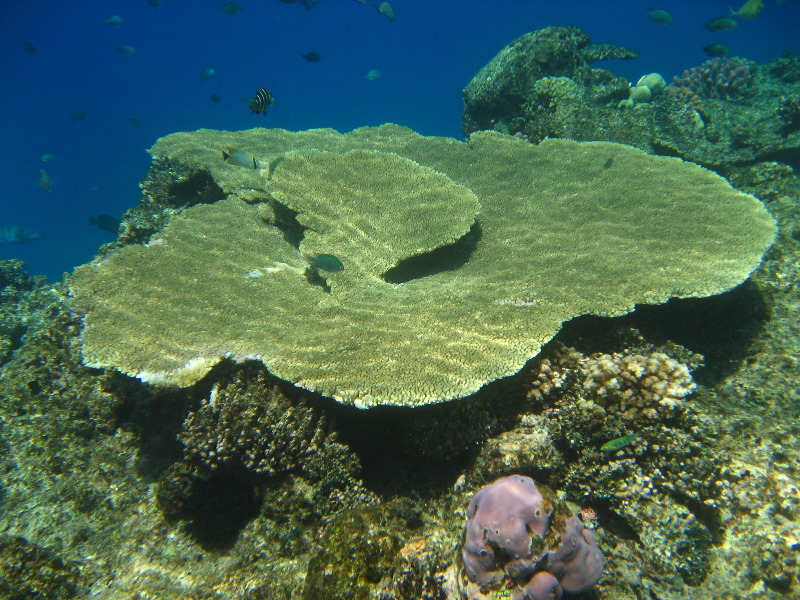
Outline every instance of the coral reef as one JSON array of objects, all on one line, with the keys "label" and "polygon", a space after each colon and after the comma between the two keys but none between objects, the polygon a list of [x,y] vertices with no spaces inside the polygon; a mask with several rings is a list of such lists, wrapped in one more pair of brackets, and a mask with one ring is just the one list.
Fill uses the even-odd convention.
[{"label": "coral reef", "polygon": [[66,564],[60,557],[49,551],[18,537],[2,536],[0,540],[0,598],[11,600],[35,599],[40,600],[66,600],[79,595],[80,589],[78,583],[78,570],[75,564]]},{"label": "coral reef", "polygon": [[[44,278],[31,276],[24,271],[24,262],[17,260],[0,261],[0,366],[8,360],[12,351],[19,346],[31,320],[35,318],[34,312],[41,302],[41,291],[44,287]],[[36,289],[40,290],[39,294],[34,295],[29,293]]]},{"label": "coral reef", "polygon": [[557,368],[548,358],[542,361],[539,374],[530,392],[532,396],[539,398],[552,393],[554,388],[562,388],[567,379],[580,379],[578,394],[591,399],[607,410],[615,411],[624,419],[641,423],[664,421],[677,415],[683,410],[682,398],[688,395],[695,387],[687,366],[658,351],[648,355],[634,354],[598,354],[574,360],[577,353],[567,348],[560,359],[561,365]]},{"label": "coral reef", "polygon": [[[551,137],[585,140],[607,140],[630,144],[650,153],[672,155],[715,168],[761,160],[769,160],[780,152],[796,157],[800,147],[800,133],[786,130],[775,108],[781,96],[798,98],[800,87],[796,57],[786,55],[762,67],[745,59],[716,58],[689,69],[662,93],[655,93],[641,78],[635,87],[605,70],[588,67],[585,47],[592,47],[586,34],[574,28],[550,28],[529,33],[511,42],[471,80],[464,90],[464,113],[462,128],[466,135],[485,128],[513,134],[536,143]],[[560,89],[569,90],[568,100],[561,93],[549,97],[541,92],[539,81],[558,78]],[[540,55],[540,47],[548,50]]]},{"label": "coral reef", "polygon": [[754,63],[736,58],[719,57],[713,58],[698,66],[684,71],[682,76],[673,78],[672,86],[676,91],[688,94],[689,98],[710,99],[738,100],[754,93],[754,87],[757,67]]},{"label": "coral reef", "polygon": [[[660,303],[672,297],[707,296],[737,286],[756,266],[775,235],[771,218],[757,199],[740,193],[709,171],[673,158],[649,156],[624,145],[551,140],[536,146],[491,131],[474,134],[467,143],[421,136],[405,128],[389,125],[340,134],[323,130],[297,133],[256,130],[236,134],[207,131],[173,135],[160,141],[152,153],[179,158],[211,173],[228,198],[184,209],[155,240],[143,246],[128,246],[75,272],[69,281],[76,307],[87,312],[82,349],[87,366],[115,368],[153,384],[186,386],[197,382],[224,358],[261,360],[272,373],[297,385],[361,407],[383,404],[418,405],[466,396],[490,381],[517,372],[568,319],[581,314],[619,315],[631,311],[637,303]],[[250,148],[273,175],[227,165],[208,150],[220,144]],[[305,255],[334,254],[344,265],[343,271],[310,273]],[[425,271],[390,284],[388,274],[416,257],[428,257]],[[281,211],[296,215],[289,231],[282,227]],[[307,227],[297,247],[286,238]],[[455,252],[458,262],[442,260],[437,252]],[[638,179],[642,171],[649,173],[646,187]],[[469,231],[480,228],[477,243]],[[314,144],[316,150],[291,150]]]},{"label": "coral reef", "polygon": [[366,600],[376,598],[384,600],[402,600],[408,598],[425,598],[429,600],[443,600],[454,597],[449,591],[452,587],[445,572],[452,560],[452,549],[457,543],[458,530],[443,525],[431,511],[403,500],[396,500],[382,505],[340,514],[328,525],[319,543],[319,550],[309,562],[303,597],[310,600]]},{"label": "coral reef", "polygon": [[[464,117],[462,128],[465,134],[487,129],[494,129],[512,134],[520,129],[515,120],[525,114],[554,112],[561,114],[569,111],[569,104],[558,104],[548,100],[540,102],[544,90],[534,88],[539,80],[547,79],[554,83],[558,82],[569,91],[570,97],[581,96],[588,90],[593,98],[617,102],[628,96],[628,84],[624,79],[615,77],[606,71],[591,68],[591,63],[597,60],[614,58],[629,59],[637,57],[637,52],[617,46],[591,44],[589,36],[578,28],[552,26],[526,34],[514,40],[475,76],[463,91]],[[564,91],[557,91],[555,97],[563,97]],[[536,136],[537,142],[545,136]],[[564,86],[565,80],[569,80],[568,86]]]},{"label": "coral reef", "polygon": [[[316,600],[461,600],[471,595],[459,556],[470,495],[497,478],[520,473],[557,491],[551,529],[585,549],[589,530],[608,561],[602,579],[585,595],[602,600],[662,599],[779,600],[796,597],[800,588],[800,388],[800,320],[800,182],[795,171],[799,134],[786,128],[792,98],[800,98],[798,60],[788,54],[757,70],[755,97],[693,100],[668,90],[625,111],[615,107],[630,85],[593,68],[598,96],[567,73],[548,74],[531,82],[528,119],[494,123],[535,139],[559,131],[632,143],[650,151],[692,157],[714,166],[738,188],[763,200],[780,225],[776,241],[746,284],[724,295],[641,308],[620,319],[585,317],[567,323],[543,354],[521,371],[461,401],[413,408],[381,407],[361,412],[277,382],[256,361],[237,367],[223,361],[205,380],[188,389],[158,389],[121,374],[82,365],[79,332],[93,317],[66,306],[64,285],[47,286],[13,261],[0,265],[0,341],[0,530],[0,596],[16,598],[287,600],[303,597]],[[287,149],[315,148],[344,153],[352,139],[329,132],[262,131],[167,137],[144,184],[142,204],[130,212],[121,243],[170,244],[168,222],[213,208],[226,196],[251,205],[254,222],[277,228],[298,256],[306,232],[293,211],[275,202],[268,185]],[[392,127],[358,131],[364,149],[395,152],[443,173],[482,199],[506,191],[479,189],[459,170],[431,160],[442,148],[427,153]],[[456,272],[497,240],[482,231],[487,204],[444,263]],[[522,587],[493,590],[486,597],[556,597],[565,573],[540,571]],[[462,290],[444,285],[441,266],[423,277],[405,261],[385,279],[402,292],[430,277],[459,300]],[[493,305],[528,316],[543,308],[538,279]],[[235,168],[218,159],[219,144],[257,147],[264,171]],[[348,258],[336,251],[346,267],[341,273],[319,273],[313,284],[325,298],[338,293],[334,278],[350,275]],[[201,452],[183,457],[177,436],[188,413]],[[510,270],[497,269],[498,280],[513,286],[521,270],[537,273],[537,263],[527,254]],[[287,443],[288,410],[304,440],[323,439],[322,452]],[[192,269],[174,273],[203,289],[205,253],[198,253]],[[520,179],[530,188],[541,182],[500,162],[491,179]],[[230,408],[210,407],[212,389],[246,416],[239,428]],[[339,345],[320,353],[333,360],[356,340],[339,333]],[[304,314],[322,330],[329,313],[316,304]],[[651,343],[627,330],[633,323],[658,333]],[[483,306],[464,315],[458,327],[486,318]],[[262,416],[276,443],[253,436]],[[481,135],[468,151],[481,154],[492,137]],[[546,64],[569,63],[569,58],[543,53]],[[589,46],[584,61],[610,50]],[[261,238],[255,237],[240,249],[244,256]],[[505,254],[515,254],[521,245],[507,243]],[[215,240],[220,224],[202,233]],[[299,448],[303,461],[282,453]],[[223,439],[237,444],[235,451],[224,450]],[[352,469],[362,463],[364,482]],[[113,261],[119,241],[106,251]],[[223,448],[222,462],[209,453]],[[557,251],[554,261],[574,255]],[[269,322],[279,327],[284,312]]]},{"label": "coral reef", "polygon": [[546,500],[530,477],[512,475],[500,479],[480,489],[472,498],[467,510],[466,537],[462,553],[465,571],[469,580],[478,586],[482,594],[504,586],[507,578],[520,587],[513,597],[541,600],[560,596],[562,589],[571,593],[580,593],[588,590],[598,582],[603,572],[604,560],[591,531],[586,529],[576,516],[566,517],[556,513],[556,504],[551,493]]},{"label": "coral reef", "polygon": [[784,130],[788,133],[800,130],[800,99],[796,98],[790,98],[783,96],[779,100],[778,113],[784,126]]},{"label": "coral reef", "polygon": [[205,471],[231,466],[241,466],[255,473],[273,475],[291,471],[309,462],[312,457],[321,454],[332,454],[328,447],[336,443],[321,414],[310,407],[293,403],[276,388],[268,389],[266,394],[261,393],[266,386],[266,379],[262,373],[246,383],[241,380],[222,386],[216,383],[209,398],[203,400],[199,408],[187,416],[179,436],[189,461]]}]

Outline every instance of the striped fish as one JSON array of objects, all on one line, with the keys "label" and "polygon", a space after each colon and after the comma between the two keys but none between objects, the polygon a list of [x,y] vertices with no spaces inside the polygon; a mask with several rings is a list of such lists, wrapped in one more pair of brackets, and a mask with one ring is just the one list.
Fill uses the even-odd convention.
[{"label": "striped fish", "polygon": [[266,115],[269,108],[274,102],[274,98],[271,92],[264,88],[259,88],[253,98],[248,105],[254,113]]}]

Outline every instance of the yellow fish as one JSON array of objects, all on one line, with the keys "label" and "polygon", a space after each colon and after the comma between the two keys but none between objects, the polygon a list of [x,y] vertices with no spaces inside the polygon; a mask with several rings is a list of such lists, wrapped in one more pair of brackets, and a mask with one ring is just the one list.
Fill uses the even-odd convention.
[{"label": "yellow fish", "polygon": [[743,6],[739,10],[735,11],[731,10],[731,16],[737,16],[746,20],[752,20],[759,16],[764,7],[764,0],[747,0]]}]

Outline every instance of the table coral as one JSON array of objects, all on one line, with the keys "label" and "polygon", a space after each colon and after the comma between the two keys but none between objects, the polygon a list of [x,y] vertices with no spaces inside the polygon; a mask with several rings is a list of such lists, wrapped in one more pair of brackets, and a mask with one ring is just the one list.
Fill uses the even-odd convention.
[{"label": "table coral", "polygon": [[[517,372],[568,319],[581,314],[623,315],[643,303],[716,294],[741,283],[757,265],[775,235],[775,223],[758,200],[736,190],[712,172],[675,158],[650,156],[622,144],[548,140],[537,146],[492,131],[473,134],[467,144],[446,138],[426,138],[400,126],[389,125],[341,134],[326,129],[295,133],[278,130],[178,133],[161,140],[151,152],[208,173],[228,197],[215,203],[187,208],[146,244],[128,246],[77,270],[70,281],[75,306],[86,313],[82,344],[86,365],[113,368],[156,384],[188,386],[200,380],[222,359],[261,360],[272,373],[302,387],[363,408],[381,404],[418,405],[469,395],[488,382]],[[247,147],[264,169],[242,169],[220,161],[217,147]],[[336,256],[345,268],[337,272],[312,271],[306,257],[322,253]],[[405,269],[401,282],[390,277],[397,269]]]}]

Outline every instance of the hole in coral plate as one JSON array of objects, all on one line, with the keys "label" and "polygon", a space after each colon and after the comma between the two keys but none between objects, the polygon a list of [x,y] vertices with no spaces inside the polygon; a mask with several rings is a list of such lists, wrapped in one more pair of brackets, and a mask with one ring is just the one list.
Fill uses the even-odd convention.
[{"label": "hole in coral plate", "polygon": [[383,278],[387,283],[394,284],[404,283],[439,273],[456,270],[468,262],[482,235],[480,225],[476,222],[466,234],[453,243],[436,249],[426,253],[411,257],[402,261],[384,273]]}]

